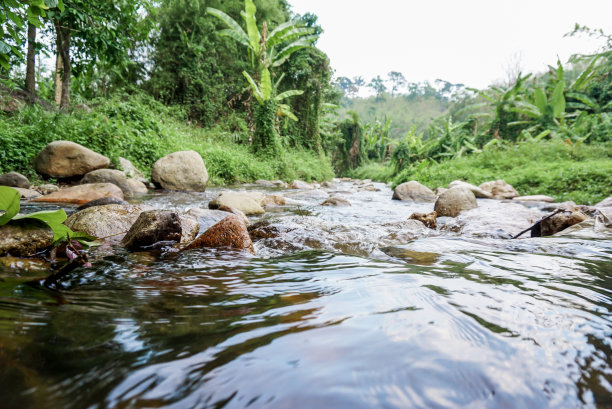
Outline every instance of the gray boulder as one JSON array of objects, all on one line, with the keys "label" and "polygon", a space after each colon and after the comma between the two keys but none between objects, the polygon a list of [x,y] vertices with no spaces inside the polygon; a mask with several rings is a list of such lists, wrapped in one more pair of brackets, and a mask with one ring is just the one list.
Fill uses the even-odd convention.
[{"label": "gray boulder", "polygon": [[142,212],[122,240],[122,244],[128,249],[133,251],[148,248],[160,242],[164,242],[177,243],[181,241],[182,233],[182,228],[181,221],[178,214],[172,211],[154,210]]},{"label": "gray boulder", "polygon": [[196,151],[179,151],[168,155],[160,159],[154,164],[152,172],[152,180],[163,188],[168,190],[185,191],[195,191],[200,192],[205,191],[209,177],[205,165],[201,156]]},{"label": "gray boulder", "polygon": [[23,223],[10,223],[0,227],[0,256],[8,254],[15,256],[19,256],[23,257],[30,256],[42,249],[51,245],[53,241],[53,232],[49,228],[35,224]]},{"label": "gray boulder", "polygon": [[80,182],[81,184],[96,183],[111,183],[116,185],[122,190],[124,197],[130,197],[133,195],[132,190],[125,175],[122,171],[113,169],[100,169],[89,172],[82,178]]},{"label": "gray boulder", "polygon": [[493,197],[492,193],[488,192],[481,188],[466,182],[459,180],[455,180],[449,184],[449,188],[461,187],[466,188],[472,191],[477,198],[485,198],[489,199]]},{"label": "gray boulder", "polygon": [[74,213],[68,217],[64,224],[74,231],[82,231],[87,233],[92,236],[99,238],[107,238],[111,240],[120,240],[128,231],[143,211],[153,210],[152,206],[144,205],[126,205],[111,204],[109,205],[90,207],[81,211]]},{"label": "gray boulder", "polygon": [[0,175],[0,185],[13,187],[17,187],[26,189],[30,188],[30,183],[27,177],[17,172],[8,172],[8,173]]},{"label": "gray boulder", "polygon": [[222,206],[226,206],[237,209],[248,215],[264,214],[265,212],[261,204],[265,197],[263,194],[256,194],[259,192],[238,192],[226,191],[228,192],[223,192],[216,198],[210,202],[208,206],[211,209],[217,209]]},{"label": "gray boulder", "polygon": [[134,196],[140,196],[144,194],[148,193],[148,189],[146,185],[141,181],[137,179],[133,178],[128,178],[127,182],[132,192],[133,197]]},{"label": "gray boulder", "polygon": [[437,214],[438,217],[448,216],[449,217],[455,217],[463,211],[472,209],[478,207],[475,195],[473,194],[471,190],[464,188],[452,188],[441,194],[436,201],[434,206],[434,210]]},{"label": "gray boulder", "polygon": [[65,178],[83,175],[94,170],[108,167],[110,164],[110,159],[76,143],[68,141],[56,141],[49,144],[38,154],[34,160],[34,164],[35,168],[38,173],[48,177],[61,178]]},{"label": "gray boulder", "polygon": [[512,199],[519,196],[519,193],[509,184],[503,180],[499,180],[486,182],[482,183],[479,187],[485,191],[491,193],[494,199]]},{"label": "gray boulder", "polygon": [[437,199],[433,191],[416,181],[410,181],[401,184],[397,186],[394,190],[393,197],[394,200],[400,200],[420,202],[433,202]]}]

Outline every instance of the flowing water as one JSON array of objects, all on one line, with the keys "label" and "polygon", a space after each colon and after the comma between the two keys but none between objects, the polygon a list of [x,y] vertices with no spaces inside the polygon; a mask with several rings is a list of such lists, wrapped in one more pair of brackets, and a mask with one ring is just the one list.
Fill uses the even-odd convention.
[{"label": "flowing water", "polygon": [[[0,408],[547,408],[612,408],[612,242],[609,235],[595,238],[565,237],[507,240],[507,233],[486,228],[465,235],[444,227],[434,231],[405,220],[414,211],[430,211],[433,205],[392,201],[390,188],[375,183],[379,191],[361,190],[365,186],[346,182],[336,187],[354,204],[350,207],[319,207],[327,192],[282,192],[290,199],[287,206],[271,209],[264,215],[253,219],[256,256],[225,250],[129,254],[118,247],[103,246],[90,252],[93,268],[79,268],[55,290],[27,282],[26,277],[40,273],[0,268]],[[200,194],[158,193],[143,200],[158,208],[203,207],[220,189]],[[545,213],[531,209],[535,218]]]}]

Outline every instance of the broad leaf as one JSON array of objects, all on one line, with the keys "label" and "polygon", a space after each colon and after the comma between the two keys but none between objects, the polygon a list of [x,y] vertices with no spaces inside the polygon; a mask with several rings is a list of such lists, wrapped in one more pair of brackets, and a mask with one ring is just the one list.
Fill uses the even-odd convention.
[{"label": "broad leaf", "polygon": [[258,56],[261,51],[261,47],[260,43],[261,37],[259,31],[257,27],[255,14],[256,12],[256,6],[252,0],[245,0],[245,9],[243,13],[241,13],[244,19],[246,24],[248,37],[252,48]]},{"label": "broad leaf", "polygon": [[264,100],[260,90],[259,88],[251,76],[245,71],[243,71],[243,74],[247,80],[257,101],[262,105],[264,104]]},{"label": "broad leaf", "polygon": [[299,95],[301,95],[305,92],[301,90],[289,90],[279,94],[273,98],[277,101],[280,101],[289,97]]},{"label": "broad leaf", "polygon": [[288,105],[284,104],[279,104],[278,107],[277,114],[280,116],[284,116],[294,121],[298,121],[298,120],[297,116],[295,116]]},{"label": "broad leaf", "polygon": [[263,68],[261,74],[261,88],[260,88],[263,100],[263,101],[267,101],[271,99],[272,93],[272,87],[270,71],[266,68]]},{"label": "broad leaf", "polygon": [[546,95],[543,89],[539,88],[538,88],[534,90],[534,101],[535,105],[541,114],[544,115],[546,114],[546,108],[548,104]]},{"label": "broad leaf", "polygon": [[18,214],[20,207],[20,195],[18,191],[12,188],[4,186],[0,186],[0,211],[3,214],[0,214],[0,226],[5,224]]},{"label": "broad leaf", "polygon": [[222,11],[214,8],[209,7],[206,9],[207,13],[208,13],[216,17],[222,21],[231,30],[235,32],[236,37],[232,38],[239,38],[239,42],[243,44],[249,44],[249,38],[245,32],[239,24],[231,17]]},{"label": "broad leaf", "polygon": [[594,110],[598,110],[599,108],[599,104],[592,98],[585,94],[572,92],[567,94],[568,97],[575,99],[581,102],[587,107],[592,109]]},{"label": "broad leaf", "polygon": [[251,49],[251,45],[247,37],[243,35],[245,33],[239,33],[232,29],[228,28],[229,29],[224,29],[219,31],[218,33],[219,35],[228,37],[232,38],[241,44]]},{"label": "broad leaf", "polygon": [[564,81],[560,80],[557,84],[552,94],[551,103],[554,118],[560,117],[565,111],[565,104],[566,104],[564,96],[564,85],[565,87]]}]

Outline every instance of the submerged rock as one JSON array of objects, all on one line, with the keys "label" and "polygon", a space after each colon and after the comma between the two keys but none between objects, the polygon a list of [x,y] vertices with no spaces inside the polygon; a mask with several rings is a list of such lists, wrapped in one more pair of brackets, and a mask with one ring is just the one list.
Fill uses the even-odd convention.
[{"label": "submerged rock", "polygon": [[53,233],[49,227],[33,223],[24,222],[22,223],[10,223],[0,227],[0,255],[9,254],[13,256],[18,256],[25,257],[33,255],[38,251],[51,245],[53,241]]},{"label": "submerged rock", "polygon": [[533,237],[542,237],[551,236],[572,226],[588,219],[589,217],[576,207],[572,206],[569,206],[559,210],[559,212],[549,217],[542,220],[539,224],[539,231],[536,229],[532,230],[531,235]]},{"label": "submerged rock", "polygon": [[266,195],[261,204],[265,209],[265,207],[276,206],[282,206],[286,205],[286,200],[284,196],[274,194],[272,195]]},{"label": "submerged rock", "polygon": [[328,198],[323,202],[320,204],[323,206],[329,206],[346,207],[351,206],[351,204],[349,200],[341,196],[332,196]]},{"label": "submerged rock", "polygon": [[16,187],[26,189],[30,189],[30,182],[27,177],[17,172],[8,172],[8,173],[0,175],[0,185],[12,187]]},{"label": "submerged rock", "polygon": [[427,227],[432,229],[436,229],[437,228],[437,224],[436,220],[437,218],[437,214],[434,210],[433,212],[427,213],[414,213],[408,218],[413,220],[417,220],[421,222]]},{"label": "submerged rock", "polygon": [[237,249],[247,251],[254,254],[253,244],[249,235],[245,224],[236,216],[231,214],[211,227],[187,246],[186,249],[208,248],[212,247],[216,248],[220,247]]},{"label": "submerged rock", "polygon": [[183,191],[192,191],[201,192],[205,191],[209,177],[204,163],[202,157],[196,152],[191,150],[175,152],[164,157],[155,162],[152,172],[152,180],[163,188],[168,190]]},{"label": "submerged rock", "polygon": [[64,224],[74,231],[82,231],[87,233],[92,236],[99,238],[108,238],[112,240],[120,240],[123,236],[132,226],[143,211],[154,210],[151,206],[145,205],[125,205],[111,204],[109,205],[90,207],[78,212],[74,213],[68,217]]},{"label": "submerged rock", "polygon": [[395,200],[406,200],[418,202],[434,202],[436,199],[434,192],[425,186],[416,181],[410,181],[401,184],[397,186],[394,190],[393,197],[391,197]]},{"label": "submerged rock", "polygon": [[231,207],[239,210],[248,215],[253,215],[264,214],[265,211],[260,204],[264,197],[263,194],[258,194],[251,192],[237,192],[227,191],[221,193],[218,197],[211,201],[208,205],[210,209],[217,209],[223,206]]},{"label": "submerged rock", "polygon": [[111,183],[119,187],[122,191],[125,197],[132,197],[132,190],[129,184],[125,175],[122,171],[113,169],[100,169],[89,172],[81,179],[80,184],[101,183]]},{"label": "submerged rock", "polygon": [[312,185],[306,182],[298,180],[294,180],[289,186],[289,188],[294,189],[312,190],[316,188]]},{"label": "submerged rock", "polygon": [[110,164],[110,159],[76,143],[68,141],[56,141],[50,143],[38,154],[34,160],[34,165],[37,172],[47,177],[62,178],[66,178],[83,175],[94,170],[108,167]]},{"label": "submerged rock", "polygon": [[199,226],[199,232],[204,232],[212,226],[230,215],[232,213],[225,211],[208,209],[196,208],[190,208],[186,213],[186,215],[193,218],[198,222]]},{"label": "submerged rock", "polygon": [[136,220],[122,240],[122,244],[129,250],[138,250],[153,246],[155,243],[164,242],[177,243],[181,241],[182,233],[182,228],[181,221],[178,214],[172,211],[154,210],[141,212]]},{"label": "submerged rock", "polygon": [[439,196],[434,205],[434,209],[438,216],[442,216],[455,217],[463,211],[472,209],[478,207],[475,195],[468,188],[451,188]]},{"label": "submerged rock", "polygon": [[476,198],[485,198],[489,199],[493,197],[492,193],[488,192],[481,188],[466,182],[459,180],[455,180],[449,184],[449,189],[460,187],[466,188],[474,193]]},{"label": "submerged rock", "polygon": [[479,187],[485,191],[489,192],[493,195],[493,199],[512,199],[519,196],[518,192],[509,184],[503,180],[499,180],[486,182],[482,183]]},{"label": "submerged rock", "polygon": [[34,199],[34,201],[46,202],[63,203],[84,204],[93,200],[113,196],[123,199],[123,193],[121,189],[114,184],[108,183],[94,183],[92,184],[87,184],[74,186],[62,189],[58,191]]}]

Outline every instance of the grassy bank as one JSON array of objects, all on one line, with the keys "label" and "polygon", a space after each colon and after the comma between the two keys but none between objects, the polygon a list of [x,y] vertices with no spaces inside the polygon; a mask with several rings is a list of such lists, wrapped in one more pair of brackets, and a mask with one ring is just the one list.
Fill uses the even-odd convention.
[{"label": "grassy bank", "polygon": [[334,176],[328,158],[304,150],[286,149],[282,158],[264,158],[253,154],[246,142],[246,130],[238,125],[230,132],[231,126],[227,125],[211,129],[204,129],[188,125],[181,112],[143,96],[118,96],[107,100],[91,101],[88,105],[91,110],[79,109],[66,113],[45,110],[37,106],[25,107],[11,115],[0,113],[0,140],[3,146],[0,152],[0,172],[17,171],[31,177],[36,177],[31,161],[45,145],[56,140],[70,140],[81,144],[110,158],[113,163],[117,165],[119,156],[127,157],[146,174],[150,172],[153,163],[162,156],[181,150],[195,150],[202,156],[213,184],[227,184],[253,181],[257,179],[281,179],[326,180]]},{"label": "grassy bank", "polygon": [[612,194],[612,144],[584,144],[574,147],[560,140],[528,142],[489,148],[480,153],[438,163],[424,163],[405,169],[398,174],[394,174],[394,169],[389,165],[372,164],[366,165],[352,171],[351,176],[383,181],[392,180],[395,185],[411,180],[416,180],[432,189],[440,186],[445,187],[453,180],[460,179],[477,185],[488,180],[503,179],[515,187],[521,195],[543,194],[552,196],[558,201],[571,200],[581,204],[594,204]]}]

